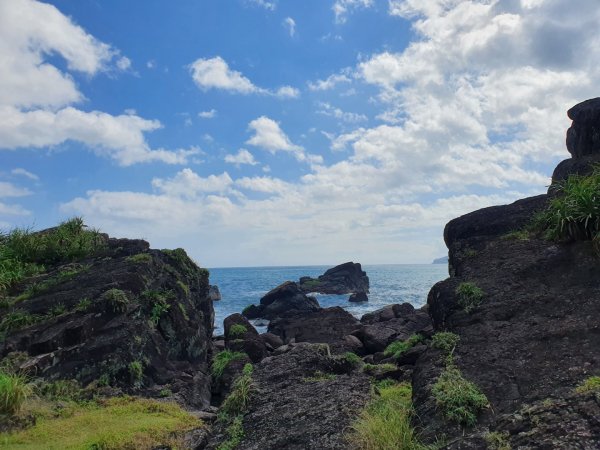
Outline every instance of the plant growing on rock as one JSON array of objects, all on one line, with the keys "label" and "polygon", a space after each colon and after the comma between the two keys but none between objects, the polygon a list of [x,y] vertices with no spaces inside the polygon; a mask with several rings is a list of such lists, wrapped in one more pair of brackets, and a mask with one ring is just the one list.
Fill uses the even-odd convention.
[{"label": "plant growing on rock", "polygon": [[221,419],[231,418],[239,415],[246,411],[254,388],[252,380],[253,368],[252,364],[246,363],[244,367],[241,375],[237,378],[233,384],[231,392],[223,402],[219,412]]},{"label": "plant growing on rock", "polygon": [[476,423],[478,411],[490,405],[486,397],[475,384],[465,379],[458,368],[453,364],[449,364],[441,374],[432,389],[432,394],[436,401],[437,406],[448,420],[467,426],[472,426]]},{"label": "plant growing on rock", "polygon": [[0,332],[8,332],[26,327],[34,324],[42,320],[43,316],[36,315],[32,315],[26,312],[17,310],[8,313],[4,316],[0,322]]},{"label": "plant growing on rock", "polygon": [[25,377],[15,374],[9,374],[4,372],[0,372],[0,414],[12,416],[20,410],[23,403],[31,394],[31,388]]},{"label": "plant growing on rock", "polygon": [[221,377],[226,367],[233,361],[238,359],[242,359],[247,357],[246,353],[242,352],[235,352],[228,350],[224,350],[216,355],[213,360],[211,367],[211,372],[213,377],[217,379]]},{"label": "plant growing on rock", "polygon": [[124,313],[127,309],[129,302],[129,300],[125,292],[119,289],[110,289],[101,296],[106,303],[107,307],[111,312],[116,313]]},{"label": "plant growing on rock", "polygon": [[411,348],[421,343],[424,339],[422,335],[418,334],[413,334],[407,339],[403,341],[395,341],[388,345],[384,351],[384,355],[389,357],[392,356],[395,358],[398,358]]},{"label": "plant growing on rock", "polygon": [[450,332],[437,332],[432,337],[432,347],[436,348],[443,351],[443,352],[450,353],[452,352],[460,340],[460,336],[454,333]]},{"label": "plant growing on rock", "polygon": [[174,298],[174,295],[172,291],[166,291],[148,290],[143,292],[141,296],[150,307],[150,321],[155,327],[159,322],[163,314],[167,312],[170,308],[169,300]]},{"label": "plant growing on rock", "polygon": [[581,393],[596,392],[600,392],[600,376],[591,376],[585,380],[576,388],[576,392]]},{"label": "plant growing on rock", "polygon": [[481,303],[485,294],[484,291],[471,282],[461,282],[455,291],[458,297],[458,301],[459,305],[463,308],[465,312],[469,314],[475,310]]},{"label": "plant growing on rock", "polygon": [[229,328],[228,337],[231,338],[238,338],[242,336],[248,331],[246,327],[242,324],[234,324]]},{"label": "plant growing on rock", "polygon": [[130,378],[133,384],[138,384],[141,382],[143,375],[143,366],[142,362],[136,360],[129,363],[128,367],[128,371],[130,376]]},{"label": "plant growing on rock", "polygon": [[361,358],[356,354],[352,352],[347,352],[342,355],[343,359],[347,362],[353,366],[358,366],[363,364],[363,362]]}]

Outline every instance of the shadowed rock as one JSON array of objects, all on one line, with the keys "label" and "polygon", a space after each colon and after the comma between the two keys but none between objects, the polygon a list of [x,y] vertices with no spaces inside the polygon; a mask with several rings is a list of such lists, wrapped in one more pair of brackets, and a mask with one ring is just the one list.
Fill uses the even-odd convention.
[{"label": "shadowed rock", "polygon": [[320,309],[318,302],[314,297],[307,296],[298,286],[296,282],[287,281],[272,290],[262,297],[258,306],[252,305],[244,310],[242,314],[248,319],[263,318],[269,320],[279,317],[286,313],[294,311],[316,311]]},{"label": "shadowed rock", "polygon": [[306,293],[315,292],[326,294],[369,293],[369,279],[366,273],[362,269],[359,263],[348,262],[329,269],[323,274],[316,279],[309,277],[302,277],[299,281],[301,290]]}]

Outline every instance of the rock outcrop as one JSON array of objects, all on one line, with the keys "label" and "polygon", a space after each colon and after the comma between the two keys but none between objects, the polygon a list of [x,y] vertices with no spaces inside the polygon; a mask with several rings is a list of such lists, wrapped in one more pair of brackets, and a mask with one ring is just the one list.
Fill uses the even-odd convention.
[{"label": "rock outcrop", "polygon": [[209,288],[209,296],[212,301],[219,301],[222,299],[220,291],[218,286],[214,285],[210,285]]},{"label": "rock outcrop", "polygon": [[332,294],[369,293],[369,279],[359,263],[348,262],[329,269],[322,275],[317,278],[303,277],[299,280],[299,286],[302,291],[306,293],[316,292],[324,294]]},{"label": "rock outcrop", "polygon": [[313,297],[307,296],[299,287],[296,282],[287,281],[270,291],[260,299],[260,305],[251,305],[244,310],[242,314],[249,319],[261,318],[271,320],[289,312],[306,311],[316,311],[320,309],[318,301]]},{"label": "rock outcrop", "polygon": [[10,357],[17,354],[25,360],[21,366],[29,373],[48,380],[75,379],[83,385],[93,382],[112,385],[125,392],[152,396],[166,388],[185,404],[198,408],[208,406],[210,401],[209,359],[212,351],[211,337],[214,315],[212,302],[208,295],[208,271],[198,268],[182,249],[167,251],[150,250],[147,242],[139,240],[113,239],[103,236],[104,243],[96,253],[68,262],[59,261],[47,267],[44,273],[26,279],[9,291],[0,326],[4,334],[0,347],[0,357]]}]

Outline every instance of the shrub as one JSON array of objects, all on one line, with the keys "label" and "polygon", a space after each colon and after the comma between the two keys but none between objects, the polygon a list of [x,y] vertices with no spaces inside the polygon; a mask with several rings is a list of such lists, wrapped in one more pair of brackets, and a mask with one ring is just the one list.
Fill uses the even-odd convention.
[{"label": "shrub", "polygon": [[232,450],[236,448],[241,442],[244,436],[243,423],[242,425],[243,416],[236,416],[232,421],[225,431],[227,439],[218,446],[216,450]]},{"label": "shrub", "polygon": [[0,322],[0,332],[8,332],[20,329],[34,324],[40,321],[44,317],[37,315],[32,315],[23,311],[18,310],[7,313]]},{"label": "shrub", "polygon": [[0,414],[13,415],[19,411],[23,403],[31,393],[31,389],[27,381],[23,376],[15,374],[11,374],[0,372]]},{"label": "shrub", "polygon": [[233,338],[237,338],[242,336],[248,331],[246,327],[242,324],[234,324],[229,328],[229,332],[228,337]]},{"label": "shrub", "polygon": [[173,394],[173,393],[170,389],[166,388],[165,389],[161,389],[159,393],[159,397],[163,398],[172,396]]},{"label": "shrub", "polygon": [[600,165],[596,165],[590,175],[586,176],[572,174],[565,180],[556,184],[554,188],[557,196],[551,200],[548,208],[534,217],[534,228],[540,231],[544,231],[547,238],[553,239],[586,240],[593,240],[597,248],[600,241]]},{"label": "shrub", "polygon": [[246,353],[242,352],[235,352],[228,350],[224,350],[216,355],[213,360],[211,368],[211,372],[213,376],[217,379],[221,377],[225,369],[228,365],[231,362],[238,359],[242,359],[247,357]]},{"label": "shrub", "polygon": [[448,420],[467,426],[473,426],[476,422],[478,412],[489,405],[486,397],[475,384],[465,379],[458,368],[450,363],[441,374],[432,389],[432,394],[436,401],[437,406]]},{"label": "shrub", "polygon": [[432,347],[439,349],[447,353],[451,353],[454,349],[460,340],[460,336],[454,333],[450,332],[437,332],[432,337]]},{"label": "shrub", "polygon": [[343,359],[349,363],[354,366],[362,365],[363,363],[362,359],[359,356],[352,352],[347,352],[342,355]]},{"label": "shrub", "polygon": [[91,307],[92,303],[88,298],[82,298],[77,304],[75,308],[76,311],[80,312],[84,312],[88,310]]},{"label": "shrub", "polygon": [[410,422],[413,412],[411,402],[411,387],[407,382],[402,384],[384,385],[380,387],[378,396],[373,399],[361,413],[358,420],[353,425],[348,440],[352,443],[353,447],[370,450],[389,450],[393,449],[414,450],[425,450],[424,446],[419,442]]},{"label": "shrub", "polygon": [[143,366],[141,362],[136,360],[129,363],[128,368],[128,370],[132,383],[137,384],[141,382],[143,375]]},{"label": "shrub", "polygon": [[583,381],[576,389],[576,392],[581,393],[596,392],[600,391],[600,376],[592,376]]},{"label": "shrub", "polygon": [[423,336],[419,334],[414,334],[407,339],[403,341],[395,341],[388,345],[384,351],[384,355],[389,357],[392,356],[395,358],[398,358],[411,348],[423,341]]},{"label": "shrub", "polygon": [[469,314],[475,310],[481,303],[485,294],[483,290],[482,290],[473,283],[469,282],[464,282],[459,284],[455,292],[458,296],[458,302],[461,307]]},{"label": "shrub", "polygon": [[128,303],[129,305],[129,300],[125,292],[119,289],[110,289],[103,294],[102,297],[106,303],[108,309],[114,313],[124,313],[127,309]]}]

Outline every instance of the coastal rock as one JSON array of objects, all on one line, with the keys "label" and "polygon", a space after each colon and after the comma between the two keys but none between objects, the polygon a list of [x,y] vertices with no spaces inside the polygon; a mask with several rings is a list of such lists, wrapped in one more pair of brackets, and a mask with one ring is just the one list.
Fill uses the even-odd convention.
[{"label": "coastal rock", "polygon": [[242,314],[249,319],[261,318],[271,320],[289,312],[296,311],[316,311],[320,309],[318,302],[314,297],[307,296],[298,286],[296,282],[287,281],[273,289],[262,297],[258,306],[252,305],[244,310]]},{"label": "coastal rock", "polygon": [[316,279],[308,277],[302,277],[299,281],[299,286],[302,291],[306,293],[315,292],[327,294],[369,293],[369,279],[366,273],[362,269],[359,263],[348,262],[329,269],[323,274]]},{"label": "coastal rock", "polygon": [[265,343],[261,338],[259,334],[249,321],[243,316],[237,313],[227,317],[224,321],[225,338],[226,348],[233,351],[238,351],[246,353],[254,363],[261,361],[267,354],[267,348]]},{"label": "coastal rock", "polygon": [[[85,385],[101,378],[121,390],[139,395],[155,390],[155,386],[166,386],[186,404],[196,407],[208,406],[210,401],[210,378],[208,370],[214,314],[212,302],[208,295],[208,271],[198,268],[182,249],[167,251],[149,250],[145,240],[106,239],[105,244],[99,252],[79,260],[47,266],[45,273],[26,279],[8,294],[14,297],[23,294],[20,301],[2,312],[4,317],[27,317],[30,325],[9,326],[4,323],[6,335],[0,345],[0,356],[5,357],[13,352],[25,352],[30,359],[29,370],[37,376],[47,379],[74,379]],[[141,373],[132,371],[135,366],[143,368]]]},{"label": "coastal rock", "polygon": [[212,301],[219,301],[222,299],[220,291],[217,285],[210,285],[209,288],[209,296]]},{"label": "coastal rock", "polygon": [[[251,396],[248,410],[243,417],[244,436],[236,450],[273,450],[277,449],[296,450],[315,449],[348,450],[347,431],[356,417],[357,412],[364,408],[371,396],[370,377],[339,359],[328,356],[327,350],[323,345],[303,343],[296,344],[288,351],[277,356],[266,358],[256,366],[252,378],[257,393]],[[223,427],[218,427],[207,449],[214,450],[226,439]]]},{"label": "coastal rock", "polygon": [[569,110],[567,114],[573,122],[567,133],[566,143],[567,149],[575,159],[586,156],[600,154],[600,98],[594,98],[583,102],[576,105]]},{"label": "coastal rock", "polygon": [[359,293],[352,293],[347,301],[352,302],[364,302],[368,301],[368,297],[366,293],[362,292],[357,292]]},{"label": "coastal rock", "polygon": [[260,335],[260,336],[262,340],[267,346],[274,350],[280,347],[284,344],[283,340],[278,336],[275,334],[268,332]]},{"label": "coastal rock", "polygon": [[328,344],[334,353],[357,350],[355,341],[350,341],[344,338],[356,331],[360,326],[360,322],[349,313],[340,307],[333,307],[311,312],[301,312],[291,313],[274,320],[269,324],[268,331],[279,336],[285,343],[294,342],[307,342]]}]

